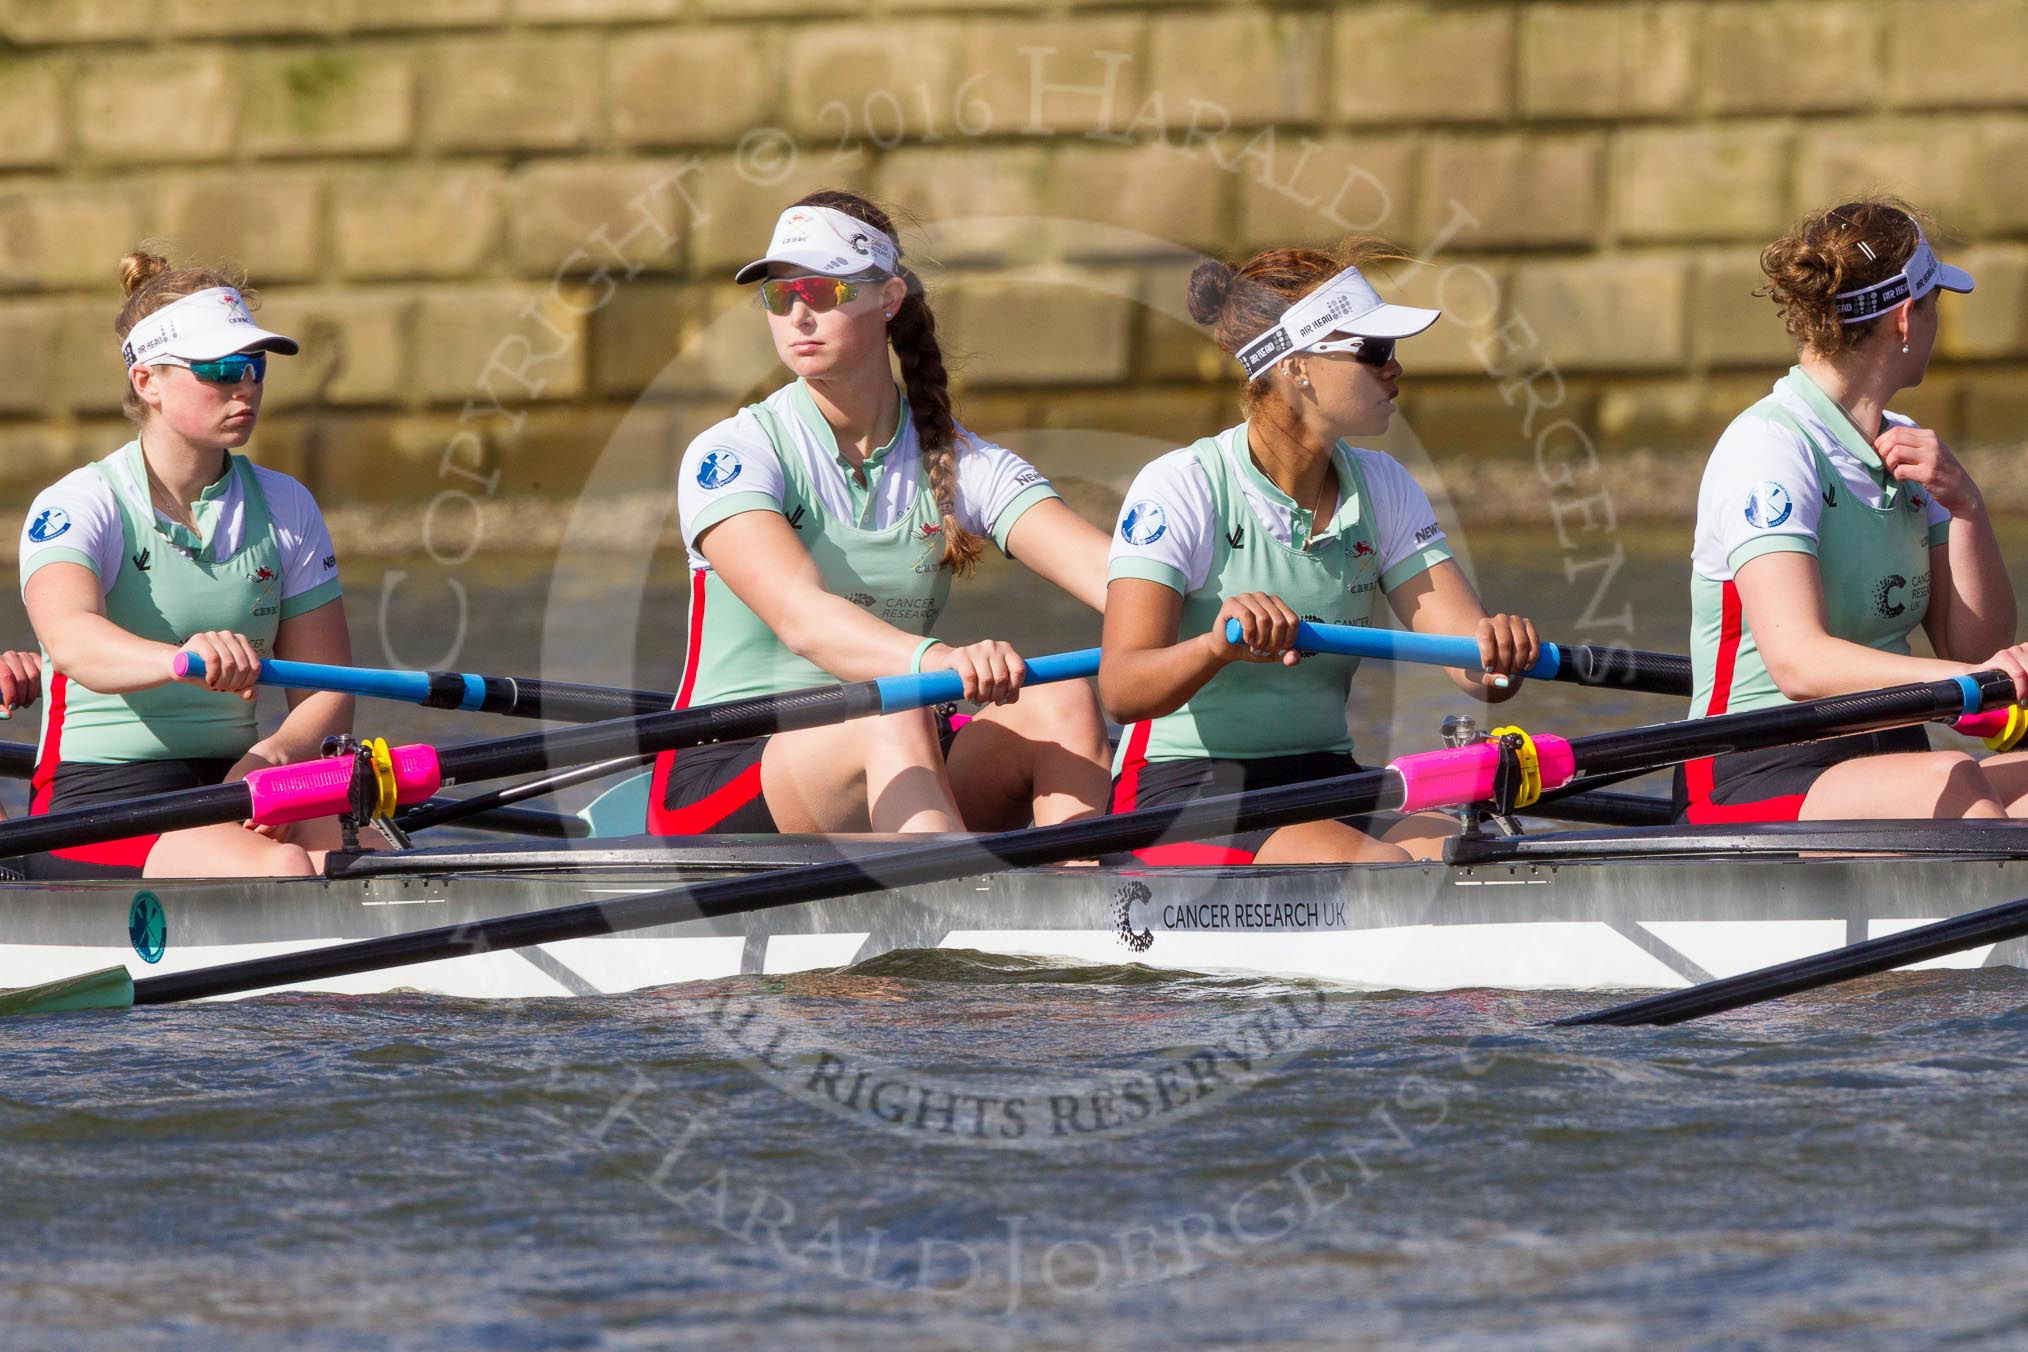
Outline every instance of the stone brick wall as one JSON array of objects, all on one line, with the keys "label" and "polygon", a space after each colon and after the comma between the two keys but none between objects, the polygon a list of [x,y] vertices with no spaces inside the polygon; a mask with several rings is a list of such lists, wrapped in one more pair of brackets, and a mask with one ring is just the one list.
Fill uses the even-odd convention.
[{"label": "stone brick wall", "polygon": [[[0,470],[12,501],[123,437],[112,321],[116,259],[145,235],[192,259],[243,262],[276,324],[308,341],[305,357],[277,365],[258,449],[339,506],[663,489],[687,436],[777,380],[761,320],[727,274],[760,249],[778,207],[820,184],[865,188],[915,217],[904,242],[933,283],[972,425],[1030,444],[1054,473],[1118,484],[1142,458],[1232,420],[1234,369],[1181,314],[1189,256],[1378,230],[1418,255],[1395,279],[1404,297],[1447,307],[1446,323],[1408,346],[1403,441],[1459,469],[1552,456],[1635,457],[1669,485],[1788,360],[1773,308],[1753,295],[1758,247],[1811,205],[1873,187],[1901,191],[1936,214],[1981,291],[1947,303],[1937,366],[1903,405],[1968,450],[2028,440],[2028,5],[2019,0],[1717,0],[1235,4],[1077,0],[164,0],[0,0],[0,357]],[[1649,506],[1681,514],[1674,486]]]}]

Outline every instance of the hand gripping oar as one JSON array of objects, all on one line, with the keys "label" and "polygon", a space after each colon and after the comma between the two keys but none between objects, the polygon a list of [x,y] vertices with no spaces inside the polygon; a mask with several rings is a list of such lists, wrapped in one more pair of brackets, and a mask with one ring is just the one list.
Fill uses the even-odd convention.
[{"label": "hand gripping oar", "polygon": [[[708,918],[724,917],[836,897],[1139,848],[1169,838],[1273,827],[1377,809],[1418,810],[1486,800],[1503,779],[1510,746],[1488,742],[1400,757],[1388,766],[1338,778],[985,836],[938,839],[873,855],[472,922],[125,982],[124,967],[0,995],[0,1013],[45,1012],[49,1009],[167,1003],[325,980],[372,970]],[[1530,741],[1544,788],[1636,769],[1655,769],[1685,758],[1867,731],[1960,714],[2012,696],[2011,677],[1997,672],[1699,720],[1565,739],[1541,734]]]},{"label": "hand gripping oar", "polygon": [[[442,748],[420,745],[377,749],[373,767],[380,781],[383,813],[426,799],[444,785],[545,771],[555,767],[740,739],[917,708],[962,698],[962,680],[956,672],[940,671],[792,691]],[[347,812],[358,760],[348,755],[251,771],[243,781],[0,822],[0,856],[32,853],[221,822],[287,823]],[[1028,658],[1025,683],[1037,684],[1092,675],[1098,668],[1097,648]]]},{"label": "hand gripping oar", "polygon": [[2028,934],[2028,898],[2023,898],[1812,956],[1595,1011],[1555,1020],[1557,1026],[1610,1025],[1669,1025],[1863,977]]},{"label": "hand gripping oar", "polygon": [[[410,703],[434,708],[493,713],[514,717],[579,722],[604,720],[670,710],[676,696],[670,693],[586,685],[527,678],[487,676],[464,673],[390,670],[268,659],[262,661],[258,684],[275,688],[332,692]],[[172,663],[177,678],[203,678],[206,666],[199,656],[180,651]]]},{"label": "hand gripping oar", "polygon": [[[1596,687],[1613,687],[1644,693],[1689,697],[1692,693],[1692,667],[1687,657],[1610,646],[1545,644],[1541,644],[1537,662],[1524,673],[1528,677]],[[1296,645],[1300,650],[1480,670],[1479,649],[1475,639],[1336,624],[1317,624],[1306,621],[1298,625]],[[1237,619],[1228,619],[1225,632],[1229,642],[1239,642],[1242,633]]]}]

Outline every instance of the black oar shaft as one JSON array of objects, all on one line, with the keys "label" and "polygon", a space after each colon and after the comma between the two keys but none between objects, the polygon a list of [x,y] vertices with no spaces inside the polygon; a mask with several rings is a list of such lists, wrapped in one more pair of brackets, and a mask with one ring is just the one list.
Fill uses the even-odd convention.
[{"label": "black oar shaft", "polygon": [[1674,1024],[1893,969],[2028,934],[2028,899],[2020,899],[1790,962],[1556,1021],[1561,1026],[1604,1025],[1621,1026]]},{"label": "black oar shaft", "polygon": [[[465,709],[514,717],[579,722],[592,722],[670,710],[676,697],[667,692],[635,690],[515,677],[469,678],[459,673],[429,672],[429,694],[421,702],[426,708]],[[469,702],[473,679],[483,686],[483,694],[476,707]]]},{"label": "black oar shaft", "polygon": [[[746,738],[880,713],[881,699],[877,682],[860,682],[594,723],[445,748],[437,754],[444,785],[533,772],[608,758],[637,757],[674,748]],[[245,819],[252,813],[251,794],[244,784],[234,783],[207,789],[181,791],[0,822],[0,856],[33,853],[120,838]]]},{"label": "black oar shaft", "polygon": [[244,783],[237,782],[204,788],[171,792],[0,822],[0,855],[23,855],[78,845],[247,819],[252,810],[251,795]]},{"label": "black oar shaft", "polygon": [[[402,813],[397,817],[397,825],[411,832],[496,812],[513,804],[644,765],[649,757],[629,756],[594,763],[464,798],[439,797]],[[590,834],[588,829],[573,834]]]},{"label": "black oar shaft", "polygon": [[397,817],[396,824],[410,833],[424,827],[455,823],[468,829],[559,839],[581,839],[591,836],[591,826],[580,817],[554,812],[493,805],[471,806],[472,800],[437,796],[417,806],[415,813],[440,811],[443,815],[417,823],[407,813]]},{"label": "black oar shaft", "polygon": [[445,784],[531,773],[603,759],[643,755],[673,748],[749,738],[792,729],[826,724],[878,713],[882,705],[874,682],[861,682],[655,713],[647,716],[552,729],[515,737],[449,747],[440,751],[438,759]]},{"label": "black oar shaft", "polygon": [[396,966],[768,909],[861,893],[1138,848],[1163,840],[1270,827],[1399,805],[1399,777],[1384,769],[1249,794],[1212,798],[1052,826],[904,846],[875,856],[719,880],[650,893],[474,922],[136,981],[135,1004],[168,1003],[322,980]]},{"label": "black oar shaft", "polygon": [[[1963,690],[1953,681],[1941,681],[1819,699],[1747,712],[1647,726],[1572,739],[1573,747],[1582,746],[1577,784],[1628,771],[1651,769],[1695,758],[1860,733],[1961,715],[1965,710]],[[2013,700],[2012,680],[1999,671],[1978,672],[1976,679],[1984,707]]]},{"label": "black oar shaft", "polygon": [[1562,645],[1559,650],[1563,659],[1556,680],[1589,687],[1618,688],[1635,692],[1689,698],[1693,692],[1692,662],[1685,656],[1602,645]]}]

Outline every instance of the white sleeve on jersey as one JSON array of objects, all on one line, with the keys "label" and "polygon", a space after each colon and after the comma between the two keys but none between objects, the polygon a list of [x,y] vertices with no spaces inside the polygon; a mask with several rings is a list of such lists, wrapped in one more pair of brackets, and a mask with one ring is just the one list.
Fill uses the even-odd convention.
[{"label": "white sleeve on jersey", "polygon": [[337,580],[338,568],[330,533],[317,503],[306,487],[289,475],[257,467],[255,471],[265,498],[280,549],[283,581],[281,595],[284,602]]},{"label": "white sleeve on jersey", "polygon": [[1368,495],[1371,499],[1369,518],[1377,523],[1380,571],[1382,577],[1418,551],[1448,542],[1427,494],[1406,467],[1387,454],[1356,447]]},{"label": "white sleeve on jersey", "polygon": [[97,468],[88,465],[73,472],[37,495],[27,514],[20,542],[20,581],[24,587],[35,570],[48,561],[83,562],[95,571],[104,589],[112,588],[123,562],[124,534],[120,512],[111,487]]},{"label": "white sleeve on jersey", "polygon": [[1002,514],[1022,496],[1039,487],[1054,496],[1053,488],[1042,474],[1014,451],[958,428],[959,442],[963,448],[957,459],[956,515],[963,528],[974,535],[994,536]]},{"label": "white sleeve on jersey", "polygon": [[1825,503],[1816,457],[1800,434],[1777,421],[1748,414],[1735,419],[1720,438],[1706,466],[1700,489],[1692,564],[1700,575],[1715,581],[1729,581],[1740,562],[1771,549],[1815,553],[1818,528]]},{"label": "white sleeve on jersey", "polygon": [[678,498],[679,519],[685,546],[694,553],[698,536],[721,520],[745,510],[781,510],[786,490],[777,450],[756,418],[744,411],[702,432],[686,449],[679,473]]},{"label": "white sleeve on jersey", "polygon": [[1187,595],[1205,585],[1212,561],[1217,524],[1213,518],[1213,498],[1209,480],[1193,449],[1185,448],[1167,453],[1142,469],[1127,494],[1111,541],[1108,578],[1127,576],[1165,582]]}]

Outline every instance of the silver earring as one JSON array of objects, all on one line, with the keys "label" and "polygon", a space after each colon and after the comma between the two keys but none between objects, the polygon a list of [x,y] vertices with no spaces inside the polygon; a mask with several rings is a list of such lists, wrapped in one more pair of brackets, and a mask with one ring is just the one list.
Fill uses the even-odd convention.
[{"label": "silver earring", "polygon": [[1904,355],[1910,353],[1911,349],[1909,344],[1905,343],[1901,345],[1901,351]]}]

